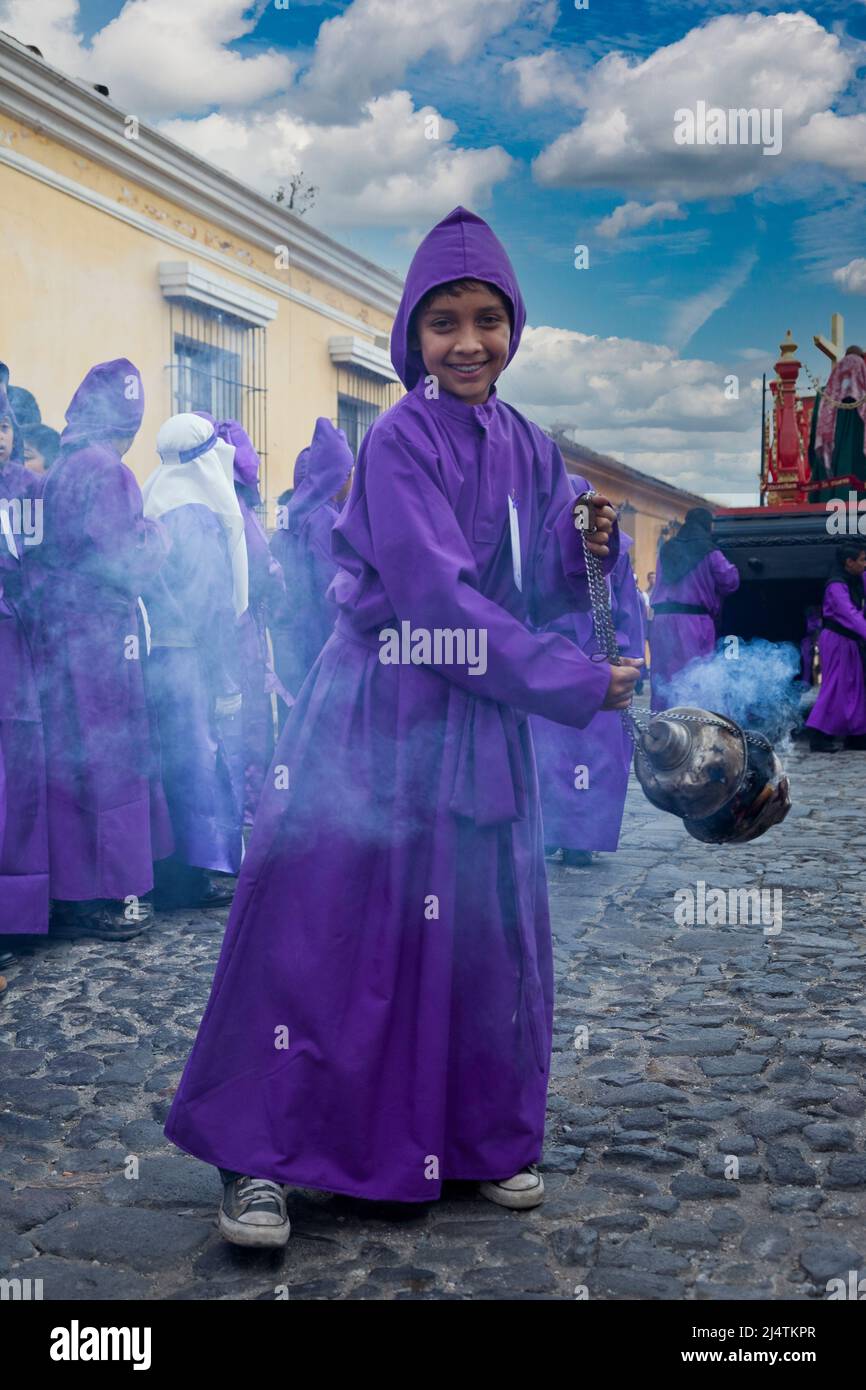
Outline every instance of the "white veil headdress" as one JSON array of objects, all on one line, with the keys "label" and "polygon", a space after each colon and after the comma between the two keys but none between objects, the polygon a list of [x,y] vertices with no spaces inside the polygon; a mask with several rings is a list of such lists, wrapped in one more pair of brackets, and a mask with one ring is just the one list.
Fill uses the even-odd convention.
[{"label": "white veil headdress", "polygon": [[182,413],[168,418],[159,430],[156,445],[162,463],[146,480],[142,488],[145,516],[156,518],[183,505],[198,504],[205,506],[216,515],[225,533],[232,567],[234,608],[238,616],[248,608],[248,562],[243,516],[235,492],[233,478],[234,447],[219,439],[209,422],[196,414]]}]

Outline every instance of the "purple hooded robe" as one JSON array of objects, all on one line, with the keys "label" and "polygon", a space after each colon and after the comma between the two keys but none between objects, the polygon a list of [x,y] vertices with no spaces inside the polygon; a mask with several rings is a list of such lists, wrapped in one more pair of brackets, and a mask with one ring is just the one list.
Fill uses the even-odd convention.
[{"label": "purple hooded robe", "polygon": [[[10,533],[0,533],[0,935],[47,933],[49,908],[48,846],[43,733],[29,632],[29,550],[23,529],[15,530],[15,504],[36,504],[44,481],[13,460],[0,467],[0,503],[10,503]],[[4,391],[0,387],[0,415],[15,420]],[[38,514],[31,510],[24,524],[35,537]]]},{"label": "purple hooded robe", "polygon": [[[655,581],[650,598],[653,615],[650,637],[651,665],[651,710],[659,710],[670,706],[666,688],[673,676],[696,657],[713,655],[716,638],[716,621],[721,613],[723,598],[739,588],[739,572],[718,549],[712,549],[695,567],[673,584],[665,579],[663,556],[659,556]],[[706,614],[676,613],[656,613],[656,604],[671,602],[705,607]]]},{"label": "purple hooded robe", "polygon": [[273,632],[276,667],[285,686],[296,697],[334,626],[338,611],[326,595],[338,568],[331,551],[331,532],[340,512],[332,497],[341,490],[355,462],[344,432],[322,416],[317,421],[310,447],[299,457],[294,495],[278,517],[279,524],[271,541],[271,551],[281,565],[285,579],[288,605],[284,621]]},{"label": "purple hooded robe", "polygon": [[217,422],[204,412],[197,412],[213,424],[219,437],[235,448],[234,465],[235,490],[243,517],[248,560],[249,606],[236,621],[237,664],[242,696],[240,769],[238,794],[242,802],[244,824],[251,827],[274,750],[273,694],[290,706],[292,700],[274,669],[268,646],[268,628],[273,632],[287,619],[286,589],[281,567],[270,551],[266,534],[255,510],[261,503],[259,484],[260,459],[247,433],[237,420]]},{"label": "purple hooded robe", "polygon": [[[536,716],[531,719],[541,797],[545,844],[552,847],[590,851],[615,851],[618,845],[633,747],[618,711],[599,711],[585,728],[578,731]],[[644,605],[637,588],[628,553],[632,539],[620,531],[620,555],[607,580],[617,644],[622,655],[644,660]],[[545,630],[563,633],[593,660],[602,649],[595,634],[591,612],[577,611],[556,618]],[[577,493],[586,490],[582,479],[571,479]]]},{"label": "purple hooded robe", "polygon": [[69,404],[60,457],[44,481],[44,540],[38,549],[39,655],[40,690],[46,746],[49,836],[52,899],[75,901],[141,896],[153,887],[152,861],[171,852],[170,826],[156,771],[145,689],[146,644],[137,597],[161,565],[167,550],[165,533],[159,522],[144,519],[139,485],[108,438],[136,434],[143,414],[143,390],[138,370],[125,358],[92,367]]},{"label": "purple hooded robe", "polygon": [[161,777],[169,810],[175,846],[174,856],[179,862],[202,869],[236,874],[242,858],[242,809],[231,773],[232,749],[227,748],[221,721],[214,714],[215,699],[236,695],[240,689],[230,559],[223,529],[217,516],[201,504],[187,504],[164,513],[160,518],[172,548],[157,574],[144,585],[143,594],[151,629],[152,648],[148,668],[148,694],[158,731]]},{"label": "purple hooded robe", "polygon": [[[528,713],[586,726],[607,695],[610,668],[590,663],[567,637],[530,630],[587,599],[584,569],[567,474],[555,443],[493,392],[484,405],[472,406],[445,392],[428,400],[419,356],[408,349],[409,315],[428,288],[470,274],[498,285],[514,311],[509,360],[517,348],[526,316],[506,252],[484,221],[459,207],[427,235],[413,259],[392,334],[392,360],[409,393],[374,423],[363,440],[351,495],[333,532],[339,619],[287,719],[244,862],[208,1006],[167,1122],[166,1133],[177,1145],[218,1166],[291,1184],[373,1199],[431,1202],[445,1179],[502,1179],[539,1158],[542,1148],[553,1007],[552,954],[537,786]],[[444,644],[429,664],[386,664],[382,657],[408,624],[423,657],[424,630],[447,629],[486,645],[485,662],[449,664]],[[522,592],[515,583],[506,503],[513,492],[519,515]]]},{"label": "purple hooded robe", "polygon": [[823,619],[832,621],[852,632],[851,638],[825,626],[818,640],[822,676],[818,697],[806,721],[806,726],[830,736],[861,736],[866,734],[866,680],[864,676],[864,663],[857,637],[866,643],[866,614],[852,600],[847,583],[840,580],[826,585],[823,603]]}]

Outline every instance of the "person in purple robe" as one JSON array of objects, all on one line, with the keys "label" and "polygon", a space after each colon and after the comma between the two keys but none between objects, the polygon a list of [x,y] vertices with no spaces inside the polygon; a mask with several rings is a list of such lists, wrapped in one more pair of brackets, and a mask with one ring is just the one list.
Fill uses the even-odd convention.
[{"label": "person in purple robe", "polygon": [[331,550],[331,533],[350,482],[354,459],[344,432],[322,416],[316,422],[311,444],[299,455],[295,471],[295,488],[291,500],[277,512],[277,527],[271,541],[271,551],[282,567],[287,593],[287,608],[284,620],[273,631],[276,670],[291,696],[296,697],[335,624],[338,610],[327,594],[338,567]]},{"label": "person in purple robe", "polygon": [[[537,716],[531,720],[540,791],[546,856],[570,867],[589,867],[594,851],[612,852],[617,850],[634,747],[618,712],[601,710],[579,731]],[[613,622],[620,654],[642,668],[644,658],[644,602],[637,587],[628,552],[632,539],[620,530],[620,555],[607,579]],[[590,660],[598,660],[603,649],[596,635],[591,612],[583,610],[563,614],[548,624],[546,630],[561,633],[575,643]],[[575,491],[583,489],[583,481],[572,480]]]},{"label": "person in purple robe", "polygon": [[814,667],[822,624],[820,606],[808,606],[805,615],[805,632],[800,644],[801,662],[800,679],[806,686],[814,683]]},{"label": "person in purple robe", "polygon": [[[553,969],[541,824],[529,714],[584,727],[600,708],[623,708],[631,698],[636,669],[592,662],[562,634],[532,631],[589,599],[574,497],[556,443],[498,396],[495,383],[518,348],[526,314],[505,250],[484,220],[458,207],[427,235],[414,256],[392,332],[392,361],[408,393],[373,424],[363,441],[350,497],[333,530],[337,622],[289,713],[251,837],[207,1008],[166,1124],[172,1142],[220,1168],[225,1186],[218,1224],[225,1238],[246,1245],[284,1245],[289,1233],[285,1184],[402,1203],[435,1201],[446,1179],[479,1180],[483,1195],[510,1208],[536,1206],[544,1194],[539,1172],[552,1033]],[[587,542],[609,570],[619,551],[613,509],[598,497]]]},{"label": "person in purple robe", "polygon": [[269,650],[268,635],[287,621],[287,597],[281,566],[269,549],[268,540],[256,511],[262,504],[259,486],[260,458],[246,430],[236,419],[217,422],[202,412],[197,412],[214,423],[219,438],[234,448],[234,486],[244,524],[249,573],[249,604],[237,620],[236,636],[241,693],[242,760],[240,794],[244,810],[244,826],[252,826],[264,782],[274,751],[274,695],[285,708],[294,703],[275,671]]},{"label": "person in purple robe", "polygon": [[806,721],[806,726],[810,731],[810,748],[817,752],[836,752],[840,746],[836,740],[844,737],[847,748],[866,748],[866,679],[863,672],[866,659],[866,595],[863,576],[866,571],[866,549],[856,542],[840,544],[835,552],[832,572],[824,593],[819,651],[822,676],[818,697]]},{"label": "person in purple robe", "polygon": [[20,452],[18,425],[4,389],[0,386],[0,956],[7,957],[7,947],[48,931],[49,909],[48,846],[43,730],[31,646],[27,556],[30,543],[39,544],[41,524],[40,486],[15,458]]},{"label": "person in purple robe", "polygon": [[60,436],[58,432],[43,424],[35,424],[24,428],[22,432],[24,461],[26,468],[37,474],[46,474],[57,460],[60,447]]},{"label": "person in purple robe", "polygon": [[716,626],[724,598],[739,587],[739,572],[712,543],[712,513],[706,508],[696,507],[689,510],[677,534],[660,547],[655,581],[650,598],[652,621],[650,640],[651,666],[651,710],[665,709],[670,703],[668,689],[672,677],[695,658],[711,656],[715,646]]},{"label": "person in purple robe", "polygon": [[232,777],[233,763],[241,758],[242,691],[236,624],[248,606],[248,569],[244,522],[233,484],[234,446],[221,441],[213,424],[200,414],[184,413],[169,418],[159,430],[156,448],[162,462],[143,484],[144,515],[160,520],[172,545],[166,560],[142,591],[151,633],[147,689],[157,728],[162,783],[168,804],[175,847],[173,855],[155,864],[154,904],[159,910],[218,906],[231,901],[232,888],[212,882],[210,874],[236,875],[242,859],[243,789]]},{"label": "person in purple robe", "polygon": [[67,408],[60,458],[47,475],[27,474],[38,484],[44,483],[44,538],[32,557],[38,566],[38,663],[46,753],[53,935],[128,939],[146,928],[153,913],[142,899],[153,887],[152,862],[171,851],[170,827],[156,772],[145,691],[146,638],[138,596],[166,558],[167,540],[160,524],[143,516],[141,492],[134,476],[122,461],[140,426],[145,401],[140,374],[129,360],[121,358],[92,367]]}]

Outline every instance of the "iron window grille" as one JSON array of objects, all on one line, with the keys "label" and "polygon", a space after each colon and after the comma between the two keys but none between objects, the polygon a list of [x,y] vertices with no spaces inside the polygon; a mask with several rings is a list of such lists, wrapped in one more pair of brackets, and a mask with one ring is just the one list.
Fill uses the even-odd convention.
[{"label": "iron window grille", "polygon": [[356,457],[365,434],[377,417],[400,399],[403,389],[399,382],[391,382],[358,368],[340,365],[337,370],[338,416],[337,421],[339,428],[343,429],[353,453]]},{"label": "iron window grille", "polygon": [[169,300],[171,359],[169,367],[172,407],[175,413],[206,411],[218,419],[236,419],[244,426],[261,460],[260,491],[264,500],[268,494],[266,330],[217,310],[210,311],[187,300]]}]

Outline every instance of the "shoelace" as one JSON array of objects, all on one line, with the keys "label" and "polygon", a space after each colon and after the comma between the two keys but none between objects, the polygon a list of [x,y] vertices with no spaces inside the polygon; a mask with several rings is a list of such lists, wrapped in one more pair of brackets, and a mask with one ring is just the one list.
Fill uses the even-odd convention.
[{"label": "shoelace", "polygon": [[250,1211],[273,1207],[274,1201],[279,1201],[280,1195],[279,1185],[270,1180],[249,1177],[239,1181],[237,1189],[238,1198]]}]

